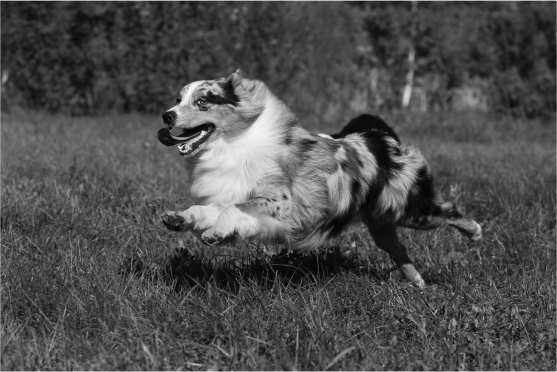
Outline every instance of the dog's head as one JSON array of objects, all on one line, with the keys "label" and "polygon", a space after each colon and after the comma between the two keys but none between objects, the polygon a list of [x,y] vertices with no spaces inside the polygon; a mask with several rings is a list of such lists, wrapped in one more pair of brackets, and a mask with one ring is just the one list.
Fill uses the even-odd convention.
[{"label": "dog's head", "polygon": [[[162,115],[166,128],[159,130],[158,135],[159,141],[168,146],[177,145],[182,156],[193,156],[219,139],[228,140],[240,134],[254,122],[264,109],[265,104],[263,84],[259,82],[242,78],[241,71],[237,71],[228,77],[214,80],[204,80],[191,83],[182,88],[176,100],[176,104]],[[169,131],[174,128],[180,128],[181,134],[174,135]]]}]

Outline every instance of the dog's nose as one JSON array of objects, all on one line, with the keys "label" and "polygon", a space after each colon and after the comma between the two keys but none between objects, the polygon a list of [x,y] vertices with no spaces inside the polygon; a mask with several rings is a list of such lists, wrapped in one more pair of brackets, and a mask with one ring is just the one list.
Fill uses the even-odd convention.
[{"label": "dog's nose", "polygon": [[173,111],[167,111],[162,115],[163,121],[164,123],[171,126],[176,117],[176,113]]}]

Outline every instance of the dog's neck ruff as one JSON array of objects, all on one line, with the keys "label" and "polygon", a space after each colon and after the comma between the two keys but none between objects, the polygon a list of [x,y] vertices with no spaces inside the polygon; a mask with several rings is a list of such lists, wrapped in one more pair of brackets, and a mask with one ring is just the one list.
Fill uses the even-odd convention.
[{"label": "dog's neck ruff", "polygon": [[280,169],[277,160],[281,158],[282,139],[285,131],[288,130],[288,122],[293,116],[284,105],[278,99],[268,92],[264,109],[255,122],[242,134],[232,140],[219,139],[208,145],[207,150],[198,159],[192,174],[193,178],[191,193],[201,204],[235,204],[244,202],[254,197],[258,186],[262,186],[267,178],[280,173]]}]

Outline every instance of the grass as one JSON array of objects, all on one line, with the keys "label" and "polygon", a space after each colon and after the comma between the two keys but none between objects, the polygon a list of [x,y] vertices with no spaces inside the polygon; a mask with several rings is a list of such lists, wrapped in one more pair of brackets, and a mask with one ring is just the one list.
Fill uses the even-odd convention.
[{"label": "grass", "polygon": [[[94,118],[73,118],[36,114],[2,113],[1,306],[1,369],[108,370],[218,369],[383,370],[437,369],[450,370],[556,370],[556,160],[554,123],[513,121],[474,114],[433,114],[413,116],[402,113],[385,114],[405,143],[418,145],[429,161],[444,197],[458,202],[463,210],[483,225],[484,238],[472,244],[450,229],[429,232],[401,231],[402,238],[428,285],[423,293],[407,285],[384,252],[377,250],[363,226],[355,226],[339,240],[315,254],[303,255],[254,242],[235,248],[214,249],[202,246],[191,237],[167,232],[157,220],[162,211],[186,208],[191,202],[181,160],[176,150],[162,146],[155,140],[161,119],[131,115]],[[315,130],[334,133],[339,129],[329,124]]]}]

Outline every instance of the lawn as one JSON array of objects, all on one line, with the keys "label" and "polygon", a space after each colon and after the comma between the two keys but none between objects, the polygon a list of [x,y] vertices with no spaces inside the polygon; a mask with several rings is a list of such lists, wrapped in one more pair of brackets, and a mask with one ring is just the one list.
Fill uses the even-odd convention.
[{"label": "lawn", "polygon": [[[355,226],[338,240],[314,254],[302,255],[253,241],[234,248],[207,248],[189,236],[166,231],[157,220],[161,212],[189,207],[188,180],[184,178],[184,163],[177,150],[160,145],[155,136],[162,123],[160,117],[129,115],[77,118],[11,111],[1,116],[1,370],[111,370],[222,369],[245,370],[402,370],[425,369],[460,370],[556,370],[556,121],[523,121],[469,113],[413,115],[395,112],[383,116],[392,124],[404,143],[417,145],[429,161],[441,193],[483,226],[484,238],[473,244],[451,229],[422,232],[401,229],[401,237],[428,286],[423,292],[407,285],[386,254],[375,247],[363,226]],[[315,131],[336,132],[339,128],[328,123]]]}]

